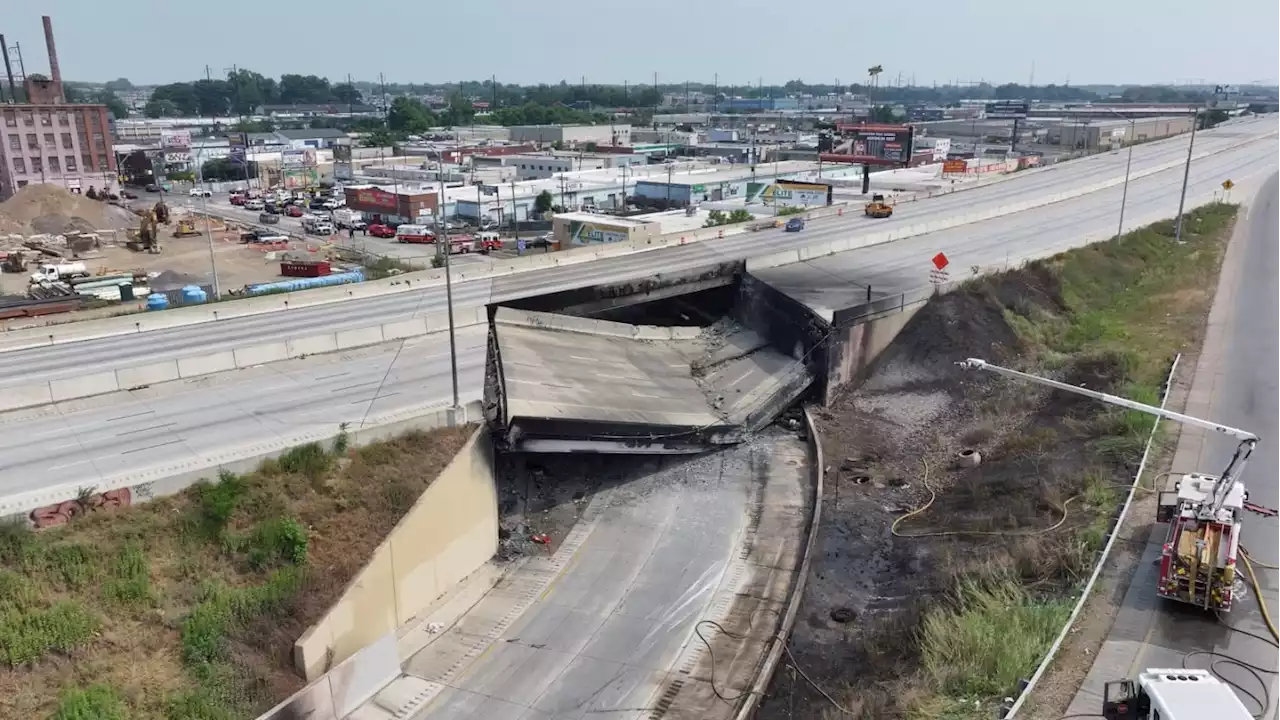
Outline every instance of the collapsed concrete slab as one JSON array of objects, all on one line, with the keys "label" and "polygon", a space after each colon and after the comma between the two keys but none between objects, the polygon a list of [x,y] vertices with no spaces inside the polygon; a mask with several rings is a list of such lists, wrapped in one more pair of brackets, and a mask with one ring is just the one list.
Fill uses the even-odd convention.
[{"label": "collapsed concrete slab", "polygon": [[769,423],[808,388],[813,378],[803,358],[793,358],[776,350],[757,334],[728,320],[708,328],[643,326],[500,307],[493,319],[487,399],[490,422],[512,450],[536,452],[675,453],[703,452],[708,446],[735,443]]}]

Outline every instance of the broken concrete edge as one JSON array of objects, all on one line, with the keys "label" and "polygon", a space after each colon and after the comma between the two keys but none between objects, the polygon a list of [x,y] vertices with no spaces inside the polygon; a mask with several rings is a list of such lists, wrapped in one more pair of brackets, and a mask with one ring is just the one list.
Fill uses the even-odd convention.
[{"label": "broken concrete edge", "polygon": [[755,714],[770,684],[784,653],[797,617],[819,532],[824,489],[825,467],[821,440],[810,408],[807,404],[803,409],[804,425],[810,450],[814,488],[813,507],[804,549],[791,595],[775,636],[771,639],[769,650],[762,664],[755,681],[735,715],[735,720],[750,720]]},{"label": "broken concrete edge", "polygon": [[494,324],[543,330],[547,330],[648,341],[694,340],[701,336],[703,328],[695,327],[670,327],[638,325],[566,315],[557,313],[523,310],[507,307],[498,307],[494,317]]},{"label": "broken concrete edge", "polygon": [[125,507],[178,493],[197,482],[215,480],[222,470],[242,474],[256,471],[263,461],[276,458],[294,447],[311,443],[331,443],[345,432],[350,447],[357,447],[393,438],[412,430],[430,430],[455,424],[465,424],[468,418],[481,418],[483,409],[479,401],[465,403],[459,418],[445,401],[406,409],[370,419],[364,427],[345,430],[335,424],[331,430],[320,430],[231,452],[214,455],[94,482],[68,483],[0,498],[0,521],[34,523],[33,516],[40,510],[57,514],[63,504],[78,501],[87,494],[97,497],[106,496],[110,501],[104,507]]},{"label": "broken concrete edge", "polygon": [[[1160,424],[1158,416],[1148,436],[1140,462],[1124,502],[1108,530],[1107,540],[1099,555],[1092,571],[1064,625],[1033,674],[1023,687],[1004,718],[1013,720],[1026,702],[1053,661],[1088,599],[1107,561],[1119,534],[1118,530],[1124,522],[1146,468],[1154,440]],[[1162,409],[1166,406],[1177,369],[1182,357],[1180,352],[1173,360],[1163,388],[1160,405]]]}]

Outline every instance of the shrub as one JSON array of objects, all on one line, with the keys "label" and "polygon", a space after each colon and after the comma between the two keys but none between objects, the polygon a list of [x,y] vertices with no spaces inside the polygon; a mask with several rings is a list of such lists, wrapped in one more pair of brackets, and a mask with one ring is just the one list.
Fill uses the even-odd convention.
[{"label": "shrub", "polygon": [[129,716],[122,698],[113,688],[104,684],[95,684],[83,689],[75,688],[64,691],[60,697],[58,705],[51,720],[126,720]]}]

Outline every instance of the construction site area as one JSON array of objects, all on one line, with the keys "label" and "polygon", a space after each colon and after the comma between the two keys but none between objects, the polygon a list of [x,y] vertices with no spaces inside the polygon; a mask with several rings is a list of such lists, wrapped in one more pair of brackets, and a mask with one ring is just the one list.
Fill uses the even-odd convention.
[{"label": "construction site area", "polygon": [[[973,357],[1059,379],[1064,383],[1157,404],[1174,354],[1198,351],[1214,290],[1196,280],[1217,273],[1236,208],[1214,205],[1195,212],[1195,232],[1183,246],[1171,245],[1172,224],[1166,222],[1017,270],[972,282],[956,292],[935,297],[920,309],[858,384],[815,413],[827,464],[818,543],[789,648],[760,710],[760,718],[999,718],[1060,630],[1104,543],[1140,461],[1154,418],[1073,394],[960,369],[956,362]],[[1092,662],[1087,649],[1059,656],[1055,671],[1071,673]]]},{"label": "construction site area", "polygon": [[360,267],[344,259],[332,245],[318,241],[305,242],[283,234],[269,234],[216,218],[208,219],[162,201],[130,209],[121,202],[87,198],[50,184],[28,186],[0,205],[0,322],[8,326],[68,321],[149,308],[149,297],[164,296],[165,306],[214,300],[213,268],[216,263],[218,286],[223,294],[235,294],[290,277],[320,277]]}]

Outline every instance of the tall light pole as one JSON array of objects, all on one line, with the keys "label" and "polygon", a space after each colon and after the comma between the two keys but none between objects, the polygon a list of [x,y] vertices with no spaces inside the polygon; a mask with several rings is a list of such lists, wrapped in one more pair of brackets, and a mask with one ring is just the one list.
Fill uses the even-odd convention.
[{"label": "tall light pole", "polygon": [[1183,213],[1194,144],[1194,140],[1198,122],[1198,107],[1194,107],[1192,114],[1193,121],[1188,150],[1187,160],[1184,169],[1184,175],[1181,192],[1178,211],[1175,223],[1175,240],[1181,242],[1182,229],[1183,223]]},{"label": "tall light pole", "polygon": [[196,158],[197,173],[200,184],[201,196],[204,219],[205,234],[208,240],[211,269],[213,278],[212,286],[215,301],[221,296],[216,263],[214,240],[211,230],[207,191],[203,177],[203,167],[200,159],[205,148],[201,146],[197,151]]},{"label": "tall light pole", "polygon": [[[1124,217],[1127,199],[1127,190],[1130,178],[1130,174],[1133,150],[1133,146],[1136,139],[1136,118],[1130,117],[1128,120],[1130,124],[1130,129],[1128,137],[1128,152],[1127,156],[1125,178],[1122,193],[1122,200],[1120,210],[1117,237],[1118,239],[1123,233],[1123,229]],[[1123,119],[1125,117],[1113,109],[1107,108],[1112,114]]]},{"label": "tall light pole", "polygon": [[435,215],[437,228],[436,241],[437,252],[443,249],[446,278],[446,296],[450,353],[452,389],[451,426],[457,426],[461,409],[459,400],[456,341],[450,265],[451,247],[448,237],[447,224],[441,220],[444,209],[445,188],[443,154],[439,155],[438,169],[439,190]]}]

